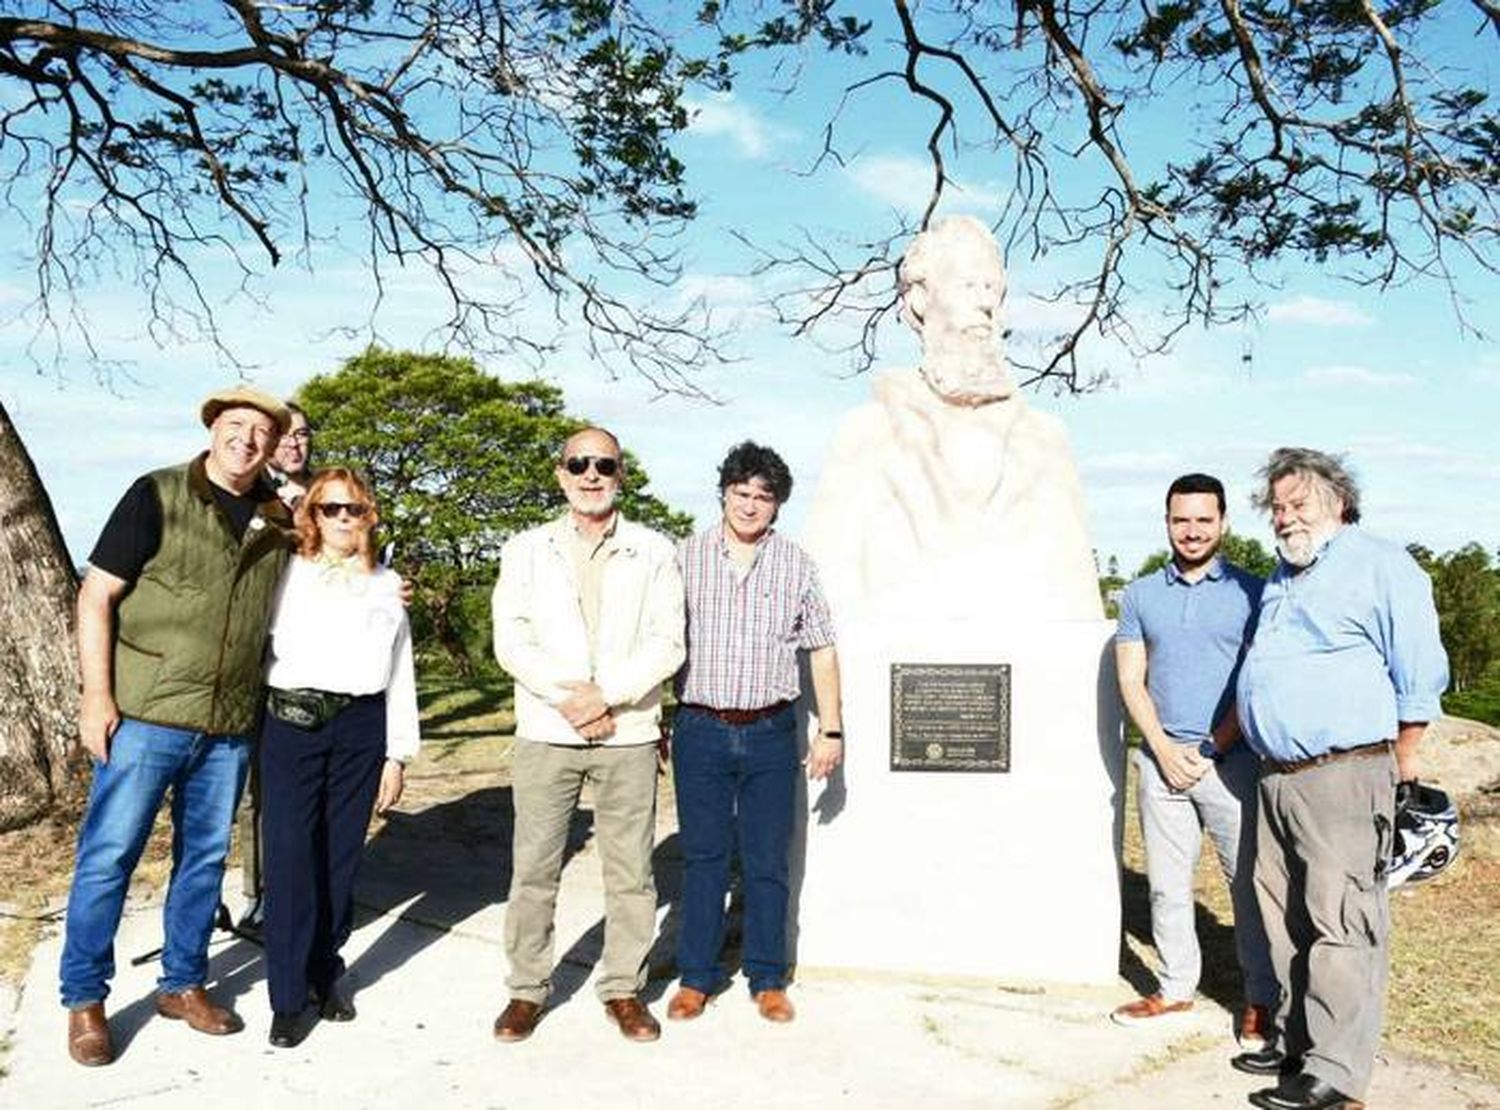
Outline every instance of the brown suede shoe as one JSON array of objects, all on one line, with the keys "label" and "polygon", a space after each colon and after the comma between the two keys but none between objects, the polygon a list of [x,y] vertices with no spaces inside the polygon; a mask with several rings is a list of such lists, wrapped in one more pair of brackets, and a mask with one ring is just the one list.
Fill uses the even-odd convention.
[{"label": "brown suede shoe", "polygon": [[604,1005],[607,1014],[618,1026],[622,1034],[629,1040],[640,1042],[656,1041],[660,1035],[660,1025],[636,996],[605,1000]]},{"label": "brown suede shoe", "polygon": [[670,1020],[691,1020],[703,1015],[709,996],[704,992],[690,987],[682,986],[669,1001],[667,1015]]},{"label": "brown suede shoe", "polygon": [[103,1003],[97,1002],[69,1011],[68,1048],[70,1057],[80,1065],[92,1067],[111,1064],[114,1059],[114,1050]]},{"label": "brown suede shoe", "polygon": [[158,992],[156,996],[156,1010],[160,1016],[173,1020],[185,1020],[193,1030],[210,1035],[224,1035],[236,1033],[243,1029],[243,1020],[232,1011],[215,1003],[201,986],[194,986],[180,992]]},{"label": "brown suede shoe", "polygon": [[792,1021],[795,1016],[795,1010],[784,989],[769,989],[757,993],[753,996],[761,1017],[769,1021],[783,1023]]},{"label": "brown suede shoe", "polygon": [[493,1029],[494,1038],[504,1042],[516,1042],[524,1040],[530,1036],[539,1022],[542,1006],[538,1003],[512,998],[495,1021]]}]

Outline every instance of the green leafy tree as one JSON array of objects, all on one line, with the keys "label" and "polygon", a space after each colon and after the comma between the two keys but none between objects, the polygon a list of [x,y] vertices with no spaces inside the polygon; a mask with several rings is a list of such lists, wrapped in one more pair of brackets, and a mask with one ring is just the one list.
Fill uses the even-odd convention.
[{"label": "green leafy tree", "polygon": [[1442,638],[1450,663],[1450,691],[1461,694],[1471,690],[1500,658],[1500,570],[1495,567],[1488,551],[1475,542],[1438,557],[1422,545],[1411,544],[1408,549],[1432,580],[1434,599],[1438,611]]},{"label": "green leafy tree", "polygon": [[[566,412],[560,389],[540,381],[505,382],[487,373],[469,358],[372,348],[346,361],[338,371],[309,379],[297,394],[317,432],[318,465],[345,464],[359,468],[373,482],[381,508],[383,538],[394,545],[397,567],[415,583],[413,619],[418,645],[436,646],[464,673],[489,657],[487,599],[501,545],[512,534],[555,517],[565,505],[553,472],[563,440],[587,422]],[[647,491],[649,479],[637,460],[627,452],[625,485],[619,504],[628,517],[673,535],[685,535],[693,523],[688,515],[672,510]]]},{"label": "green leafy tree", "polygon": [[[1228,530],[1224,535],[1220,551],[1221,555],[1230,562],[1251,573],[1263,578],[1267,577],[1275,567],[1278,558],[1253,537],[1245,537]],[[1152,554],[1144,561],[1136,573],[1136,577],[1152,573],[1162,568],[1171,559],[1170,551],[1163,549]]]}]

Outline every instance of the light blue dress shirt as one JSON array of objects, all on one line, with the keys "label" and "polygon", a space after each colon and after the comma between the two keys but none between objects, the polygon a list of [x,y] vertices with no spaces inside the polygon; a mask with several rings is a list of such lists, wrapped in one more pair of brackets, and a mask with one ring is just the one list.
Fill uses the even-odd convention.
[{"label": "light blue dress shirt", "polygon": [[1210,739],[1213,727],[1233,703],[1236,672],[1255,618],[1263,584],[1261,579],[1217,557],[1195,583],[1184,578],[1171,561],[1157,571],[1132,581],[1122,594],[1116,642],[1144,641],[1147,653],[1147,689],[1165,733],[1178,742],[1200,744]]},{"label": "light blue dress shirt", "polygon": [[1255,751],[1277,761],[1294,761],[1395,738],[1398,721],[1427,722],[1441,715],[1441,696],[1448,683],[1448,667],[1429,579],[1402,546],[1370,535],[1357,526],[1344,526],[1331,538],[1313,564],[1297,574],[1283,561],[1266,583],[1255,633],[1238,678],[1238,708],[1243,731]]}]

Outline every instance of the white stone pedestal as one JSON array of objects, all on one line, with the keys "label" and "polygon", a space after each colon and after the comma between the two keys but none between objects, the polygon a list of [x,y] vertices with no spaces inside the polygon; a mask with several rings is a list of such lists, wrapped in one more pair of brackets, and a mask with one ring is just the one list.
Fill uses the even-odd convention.
[{"label": "white stone pedestal", "polygon": [[[1117,979],[1120,938],[1119,852],[1124,772],[1110,621],[1009,622],[995,619],[908,619],[889,614],[841,622],[838,645],[843,679],[846,766],[826,784],[810,784],[803,875],[794,874],[795,959],[799,965],[978,976],[1011,980],[1109,984]],[[890,670],[892,663],[1009,663],[1011,670],[1010,772],[891,771]]]}]

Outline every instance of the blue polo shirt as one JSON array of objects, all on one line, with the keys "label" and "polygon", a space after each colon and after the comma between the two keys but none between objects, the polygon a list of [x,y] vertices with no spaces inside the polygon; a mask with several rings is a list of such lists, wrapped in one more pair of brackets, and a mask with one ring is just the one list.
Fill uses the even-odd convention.
[{"label": "blue polo shirt", "polygon": [[1232,705],[1235,679],[1245,644],[1253,628],[1263,585],[1262,580],[1216,556],[1203,576],[1194,583],[1183,577],[1173,562],[1128,584],[1121,599],[1116,642],[1144,641],[1147,653],[1147,689],[1165,732],[1180,743],[1200,743],[1209,739],[1214,725]]},{"label": "blue polo shirt", "polygon": [[1260,754],[1281,761],[1293,761],[1395,738],[1398,721],[1431,721],[1441,714],[1441,694],[1447,687],[1448,669],[1429,579],[1402,546],[1370,535],[1357,526],[1344,526],[1328,541],[1313,564],[1296,575],[1283,561],[1266,584],[1258,625],[1238,680],[1238,711],[1246,738]]}]

